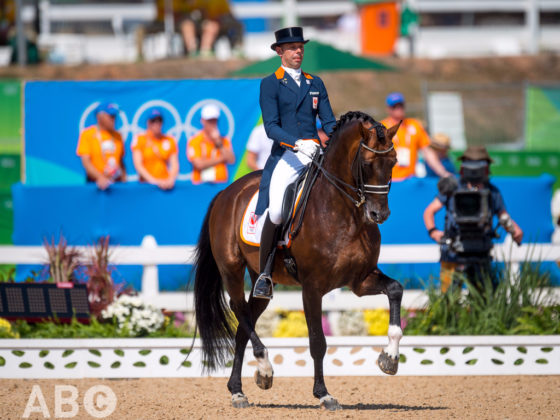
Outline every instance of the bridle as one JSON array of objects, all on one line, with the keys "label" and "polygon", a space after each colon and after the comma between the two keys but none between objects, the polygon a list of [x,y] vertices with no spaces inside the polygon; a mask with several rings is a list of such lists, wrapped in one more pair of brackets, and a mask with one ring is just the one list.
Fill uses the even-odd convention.
[{"label": "bridle", "polygon": [[[314,159],[313,163],[329,182],[345,196],[350,199],[358,209],[366,202],[366,194],[372,194],[387,195],[391,187],[391,178],[387,184],[381,185],[377,185],[365,184],[364,179],[362,166],[361,151],[363,148],[375,154],[386,154],[394,149],[393,143],[388,149],[382,150],[378,150],[368,147],[362,137],[351,166],[351,170],[356,186],[350,185],[323,168],[324,155],[321,155],[319,159]],[[383,125],[376,121],[367,129],[371,131],[375,129],[378,140],[385,139],[385,134],[383,130]],[[345,191],[340,185],[344,186],[354,192],[359,197],[356,199]],[[354,174],[354,168],[357,163],[358,165],[357,178]]]}]

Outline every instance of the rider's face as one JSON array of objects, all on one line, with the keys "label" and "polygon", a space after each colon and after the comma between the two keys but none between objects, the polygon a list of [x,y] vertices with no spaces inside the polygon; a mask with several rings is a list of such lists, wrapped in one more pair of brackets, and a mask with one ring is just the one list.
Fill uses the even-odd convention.
[{"label": "rider's face", "polygon": [[298,69],[300,68],[303,60],[304,52],[304,43],[300,42],[296,42],[292,43],[288,43],[280,45],[276,49],[277,54],[281,57],[282,65],[289,68]]}]

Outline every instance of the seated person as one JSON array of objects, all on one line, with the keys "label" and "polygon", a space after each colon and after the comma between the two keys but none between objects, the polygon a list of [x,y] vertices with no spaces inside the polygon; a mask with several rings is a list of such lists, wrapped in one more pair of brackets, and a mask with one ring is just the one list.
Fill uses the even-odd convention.
[{"label": "seated person", "polygon": [[119,181],[126,182],[126,174],[123,162],[124,154],[124,143],[120,134],[115,128],[115,121],[119,111],[117,105],[112,103],[102,103],[97,107],[95,113],[98,124],[85,128],[80,135],[76,154],[81,158],[82,164],[86,172],[87,181],[96,183],[99,189],[104,190],[109,187],[111,183]]},{"label": "seated person", "polygon": [[159,109],[155,108],[150,111],[148,119],[146,132],[137,136],[134,141],[131,147],[133,155],[133,162],[136,170],[139,176],[140,181],[155,185],[164,190],[168,190],[173,188],[177,177],[179,168],[178,157],[178,151],[175,139],[173,137],[163,134],[162,130],[163,122],[163,115]]},{"label": "seated person", "polygon": [[[433,137],[429,146],[435,153],[439,160],[442,165],[449,173],[454,174],[456,173],[455,167],[449,156],[450,144],[450,138],[446,134],[440,133],[436,133]],[[426,165],[426,177],[439,177],[439,175],[428,165]]]},{"label": "seated person", "polygon": [[192,183],[197,184],[204,182],[228,182],[228,172],[227,165],[235,163],[235,157],[230,140],[221,135],[218,128],[218,121],[220,114],[219,108],[213,104],[207,104],[202,108],[201,115],[202,130],[190,139],[187,146],[187,158],[193,164]]}]

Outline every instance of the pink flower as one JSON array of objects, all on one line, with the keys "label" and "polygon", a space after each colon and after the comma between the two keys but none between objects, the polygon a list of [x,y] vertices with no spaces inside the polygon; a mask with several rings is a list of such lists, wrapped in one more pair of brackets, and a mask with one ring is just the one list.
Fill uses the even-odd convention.
[{"label": "pink flower", "polygon": [[332,334],[329,321],[327,316],[326,315],[322,315],[322,325],[323,331],[325,336],[332,336]]}]

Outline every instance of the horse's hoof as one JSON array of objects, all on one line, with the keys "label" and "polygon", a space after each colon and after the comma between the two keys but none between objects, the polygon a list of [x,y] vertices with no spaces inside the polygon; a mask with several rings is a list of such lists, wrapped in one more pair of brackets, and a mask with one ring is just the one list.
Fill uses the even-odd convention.
[{"label": "horse's hoof", "polygon": [[331,396],[327,394],[326,396],[321,398],[320,401],[320,406],[325,409],[331,411],[335,411],[343,409],[336,399]]},{"label": "horse's hoof", "polygon": [[398,368],[399,356],[393,357],[389,355],[383,350],[380,354],[377,361],[378,365],[383,372],[390,375],[396,375]]},{"label": "horse's hoof", "polygon": [[249,407],[249,403],[247,398],[244,394],[240,393],[237,393],[232,395],[232,406],[235,408],[245,408]]},{"label": "horse's hoof", "polygon": [[259,371],[257,370],[254,375],[255,381],[258,387],[264,390],[267,390],[271,388],[273,384],[273,376],[267,376],[261,375]]}]

